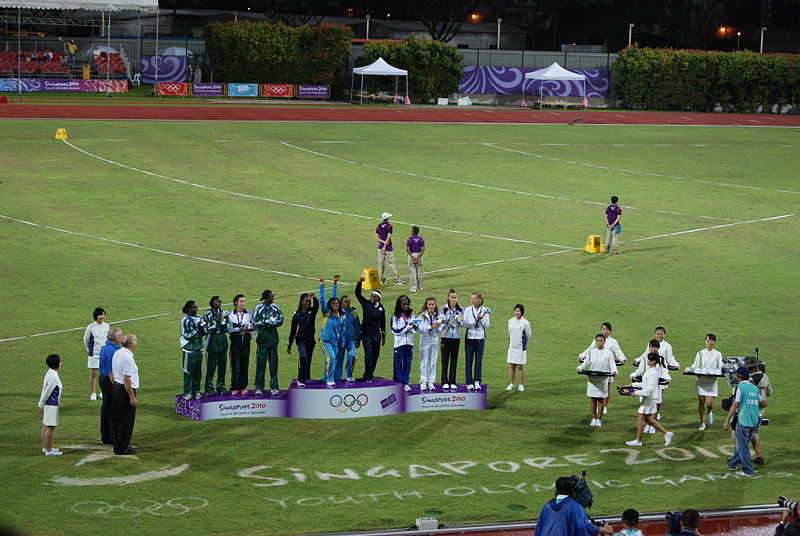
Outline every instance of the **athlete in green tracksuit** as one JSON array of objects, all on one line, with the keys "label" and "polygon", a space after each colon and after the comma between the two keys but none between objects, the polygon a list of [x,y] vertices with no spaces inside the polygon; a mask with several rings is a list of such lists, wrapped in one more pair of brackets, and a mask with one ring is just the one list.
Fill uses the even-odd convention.
[{"label": "athlete in green tracksuit", "polygon": [[[225,391],[225,382],[228,344],[226,336],[228,321],[228,312],[221,309],[221,300],[219,296],[213,296],[209,302],[211,309],[203,315],[207,335],[205,343],[207,358],[205,381],[205,390],[206,396],[212,396],[215,391],[219,395]],[[214,378],[216,372],[217,377],[216,388],[214,384]]]},{"label": "athlete in green tracksuit", "polygon": [[197,398],[200,388],[202,365],[203,336],[205,332],[205,322],[197,314],[197,304],[192,300],[188,300],[182,310],[185,315],[180,321],[180,342],[183,356],[184,399]]},{"label": "athlete in green tracksuit", "polygon": [[271,290],[265,290],[261,295],[262,303],[257,305],[253,313],[253,323],[257,330],[256,342],[257,348],[256,374],[254,387],[257,395],[261,395],[265,384],[265,373],[266,363],[269,362],[270,381],[269,386],[272,395],[277,395],[279,391],[278,382],[278,344],[279,340],[277,328],[283,324],[284,318],[280,309],[274,302],[274,296]]}]

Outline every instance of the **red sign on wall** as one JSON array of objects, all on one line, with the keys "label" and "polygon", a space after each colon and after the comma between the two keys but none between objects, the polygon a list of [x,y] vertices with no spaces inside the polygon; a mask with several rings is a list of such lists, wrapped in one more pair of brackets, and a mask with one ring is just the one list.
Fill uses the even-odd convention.
[{"label": "red sign on wall", "polygon": [[294,97],[294,92],[295,86],[291,84],[262,84],[262,96],[267,97]]},{"label": "red sign on wall", "polygon": [[189,95],[189,89],[190,85],[189,83],[171,82],[158,82],[156,85],[157,95],[178,96],[185,96]]}]

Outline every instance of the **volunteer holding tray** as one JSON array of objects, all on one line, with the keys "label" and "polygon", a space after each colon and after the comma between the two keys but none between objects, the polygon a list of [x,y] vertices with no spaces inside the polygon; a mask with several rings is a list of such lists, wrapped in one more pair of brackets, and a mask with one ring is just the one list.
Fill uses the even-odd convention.
[{"label": "volunteer holding tray", "polygon": [[696,375],[696,392],[698,396],[698,411],[700,419],[700,425],[697,430],[706,430],[706,411],[707,413],[707,424],[713,424],[713,399],[718,396],[717,381],[722,375],[722,356],[720,352],[714,349],[717,337],[712,333],[708,333],[705,338],[706,347],[697,353],[693,364],[685,370],[684,374]]},{"label": "volunteer holding tray", "polygon": [[611,377],[618,373],[613,354],[605,346],[606,336],[599,332],[595,337],[594,348],[587,349],[584,360],[577,368],[578,373],[588,375],[587,388],[587,395],[590,399],[590,405],[592,417],[590,426],[602,427],[602,419],[605,400],[608,396],[608,387]]}]

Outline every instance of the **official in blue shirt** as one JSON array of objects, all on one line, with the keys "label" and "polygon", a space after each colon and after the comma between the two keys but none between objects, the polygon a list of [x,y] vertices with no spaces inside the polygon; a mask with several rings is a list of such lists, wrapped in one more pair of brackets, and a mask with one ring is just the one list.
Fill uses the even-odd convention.
[{"label": "official in blue shirt", "polygon": [[101,439],[104,444],[114,445],[114,438],[112,420],[112,391],[114,383],[113,375],[111,371],[113,354],[120,348],[122,337],[122,330],[118,328],[110,328],[107,334],[108,339],[100,351],[99,358],[99,377],[98,381],[101,391],[102,404],[100,414],[100,431]]}]

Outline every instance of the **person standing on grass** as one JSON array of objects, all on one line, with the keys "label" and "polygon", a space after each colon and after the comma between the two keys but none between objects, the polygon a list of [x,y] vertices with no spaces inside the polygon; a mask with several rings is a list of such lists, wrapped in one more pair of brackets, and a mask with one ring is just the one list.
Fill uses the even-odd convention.
[{"label": "person standing on grass", "polygon": [[234,308],[229,314],[230,353],[231,373],[231,395],[248,394],[247,390],[251,334],[253,327],[251,313],[245,309],[246,299],[243,294],[238,294],[233,298]]},{"label": "person standing on grass", "polygon": [[255,307],[253,314],[253,323],[257,330],[256,338],[257,348],[256,376],[254,386],[256,395],[261,395],[265,386],[265,369],[268,361],[270,378],[269,386],[272,396],[279,394],[278,370],[278,349],[279,338],[277,328],[283,325],[284,318],[283,313],[274,301],[274,293],[270,290],[263,290],[261,297],[262,302]]},{"label": "person standing on grass", "polygon": [[606,253],[611,253],[612,248],[615,255],[619,253],[618,244],[618,237],[621,232],[621,228],[620,221],[622,213],[622,209],[617,204],[618,200],[618,196],[611,196],[611,203],[607,208],[605,212],[606,224],[607,228],[606,243],[607,246]]},{"label": "person standing on grass", "polygon": [[313,292],[301,294],[296,312],[292,316],[290,333],[287,343],[287,354],[291,354],[292,345],[296,342],[298,354],[298,364],[297,387],[304,387],[311,376],[311,360],[316,342],[314,337],[316,316],[319,309],[319,302]]},{"label": "person standing on grass", "polygon": [[114,353],[120,348],[122,339],[122,330],[119,328],[110,328],[107,335],[107,341],[100,351],[99,364],[99,373],[98,382],[101,388],[102,400],[100,415],[100,434],[102,443],[112,445],[114,441],[113,433],[114,427],[112,416],[113,412],[112,400],[114,379],[111,368]]},{"label": "person standing on grass", "polygon": [[43,418],[41,431],[42,451],[46,456],[59,456],[63,454],[60,449],[52,447],[52,443],[54,430],[59,424],[59,408],[62,390],[62,384],[59,377],[58,371],[61,365],[61,359],[59,355],[55,354],[47,355],[46,362],[48,369],[44,377],[43,385],[38,405],[43,411]]},{"label": "person standing on grass", "polygon": [[645,426],[650,426],[664,435],[666,448],[672,441],[673,433],[667,431],[655,418],[657,407],[660,397],[659,379],[661,378],[662,358],[655,350],[647,355],[647,368],[642,377],[642,381],[632,383],[632,387],[637,388],[632,394],[640,397],[640,405],[638,410],[636,439],[625,443],[629,446],[636,447],[642,446],[642,439]]},{"label": "person standing on grass", "polygon": [[485,345],[486,330],[490,325],[489,315],[492,311],[483,305],[483,299],[481,293],[476,291],[471,294],[471,306],[467,307],[463,314],[463,324],[467,329],[465,340],[465,363],[466,367],[465,378],[468,390],[481,390],[482,372],[482,363]]},{"label": "person standing on grass", "polygon": [[728,463],[729,470],[735,471],[741,463],[742,469],[739,476],[751,476],[755,475],[750,454],[749,445],[761,422],[760,409],[767,406],[767,401],[762,399],[758,388],[751,382],[749,369],[745,366],[739,366],[736,372],[738,383],[733,403],[723,424],[723,430],[728,430],[735,415],[739,419],[735,426],[735,434],[736,446],[733,454]]},{"label": "person standing on grass", "polygon": [[394,337],[393,370],[393,381],[403,384],[404,392],[410,392],[409,378],[413,357],[413,334],[420,319],[415,318],[410,306],[410,300],[406,295],[402,295],[397,298],[394,312],[391,318],[391,327]]},{"label": "person standing on grass", "polygon": [[122,347],[114,353],[112,360],[112,372],[114,379],[114,386],[112,398],[114,405],[114,455],[129,455],[136,454],[136,450],[130,447],[130,442],[135,422],[136,409],[138,405],[137,390],[139,386],[139,377],[137,364],[134,359],[134,355],[138,342],[136,335],[131,334],[123,336]]},{"label": "person standing on grass", "polygon": [[578,372],[587,371],[610,373],[610,376],[602,375],[589,375],[587,379],[587,395],[590,399],[590,408],[592,419],[589,426],[598,427],[602,426],[605,402],[608,397],[608,389],[610,377],[617,374],[617,368],[612,354],[605,346],[606,336],[602,333],[598,333],[595,337],[594,348],[590,348],[582,364],[578,366]]},{"label": "person standing on grass", "polygon": [[[600,331],[605,337],[605,343],[604,347],[611,352],[616,365],[619,366],[626,364],[627,359],[617,340],[612,337],[611,333],[613,329],[610,322],[603,322],[601,325]],[[587,350],[578,355],[579,362],[583,362],[586,357],[588,352],[594,347],[596,338],[592,342]],[[611,399],[607,396],[604,402],[603,410],[604,414],[608,414],[608,404]],[[611,378],[608,383],[613,383],[613,378]]]},{"label": "person standing on grass", "polygon": [[405,284],[400,279],[396,267],[392,241],[393,227],[389,220],[393,214],[384,211],[381,216],[382,220],[376,228],[375,237],[378,242],[378,276],[382,284],[386,284],[386,276],[385,272],[388,270],[393,279],[393,284],[400,285]]},{"label": "person standing on grass", "polygon": [[406,240],[406,251],[408,255],[408,265],[410,285],[410,292],[423,291],[423,256],[425,252],[425,241],[419,234],[419,226],[412,226],[412,235]]},{"label": "person standing on grass", "polygon": [[199,397],[200,385],[202,375],[203,339],[205,332],[205,322],[197,314],[198,307],[195,301],[189,300],[185,304],[182,309],[185,316],[180,321],[180,343],[182,351],[183,379],[183,399],[188,400]]},{"label": "person standing on grass", "polygon": [[346,314],[341,311],[340,304],[337,294],[337,284],[340,276],[335,275],[330,297],[326,302],[324,279],[319,279],[319,290],[321,305],[323,313],[323,325],[320,340],[321,351],[325,360],[325,369],[323,375],[323,381],[330,387],[335,387],[335,377],[336,361],[345,343],[345,333],[347,318]]},{"label": "person standing on grass", "polygon": [[[206,366],[205,385],[204,389],[207,397],[215,392],[220,396],[225,390],[225,381],[227,361],[228,342],[226,336],[229,318],[229,312],[221,310],[221,297],[213,296],[209,301],[210,310],[203,315],[206,326],[206,351],[207,359]],[[217,378],[216,387],[214,383],[215,373]]]},{"label": "person standing on grass", "polygon": [[460,343],[460,335],[463,318],[463,311],[457,301],[457,293],[454,289],[450,289],[448,293],[447,302],[443,307],[441,311],[444,321],[444,330],[441,337],[442,385],[442,389],[457,389],[456,378],[457,365]]},{"label": "person standing on grass", "polygon": [[[744,361],[744,365],[749,368],[750,376],[750,382],[754,384],[759,390],[762,401],[766,401],[768,397],[772,396],[772,386],[769,378],[760,368],[761,363],[756,356],[747,356]],[[753,461],[758,465],[764,465],[765,461],[762,455],[760,436],[761,421],[752,437],[751,442],[756,456]],[[764,417],[763,405],[760,412],[760,418]]]},{"label": "person standing on grass", "polygon": [[99,366],[99,356],[100,350],[107,339],[107,334],[110,326],[105,322],[106,316],[105,310],[100,307],[96,307],[93,312],[94,321],[86,327],[83,337],[83,343],[88,355],[87,364],[89,371],[89,378],[90,400],[94,402],[97,398],[95,385],[95,381]]},{"label": "person standing on grass", "polygon": [[365,278],[361,277],[356,285],[355,292],[357,299],[362,306],[363,318],[361,329],[361,336],[364,352],[365,369],[363,379],[370,383],[374,377],[374,373],[380,353],[380,348],[385,345],[386,327],[385,309],[380,300],[382,295],[378,289],[372,289],[369,301],[362,295],[362,286]]},{"label": "person standing on grass", "polygon": [[[696,393],[698,397],[698,412],[700,419],[698,430],[702,431],[706,429],[706,424],[713,424],[713,406],[714,398],[718,396],[718,376],[697,376],[696,378]],[[701,374],[721,375],[722,367],[722,356],[720,352],[714,349],[716,342],[716,334],[710,333],[705,336],[706,347],[697,353],[693,364],[686,371]]]},{"label": "person standing on grass", "polygon": [[435,298],[430,297],[426,299],[425,304],[419,315],[420,321],[418,328],[420,335],[419,339],[420,371],[420,390],[435,390],[435,386],[436,366],[438,357],[439,333],[444,329],[443,318],[439,315],[437,303]]},{"label": "person standing on grass", "polygon": [[507,361],[509,365],[509,384],[506,389],[510,391],[514,389],[514,384],[516,373],[519,370],[519,378],[518,391],[524,391],[525,367],[527,360],[527,348],[532,336],[531,326],[528,320],[524,318],[524,305],[520,304],[515,304],[513,312],[514,316],[508,322],[509,344],[507,354]]}]

